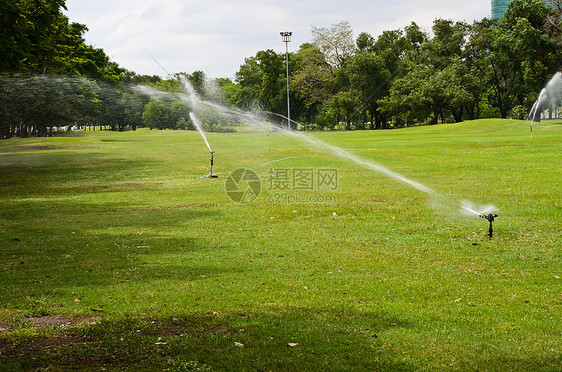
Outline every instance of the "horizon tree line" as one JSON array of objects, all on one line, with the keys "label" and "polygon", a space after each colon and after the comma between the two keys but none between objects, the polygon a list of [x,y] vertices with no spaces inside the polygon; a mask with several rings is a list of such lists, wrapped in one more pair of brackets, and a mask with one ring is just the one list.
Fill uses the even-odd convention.
[{"label": "horizon tree line", "polygon": [[[514,0],[502,19],[484,19],[471,24],[436,18],[429,34],[413,22],[402,29],[384,31],[378,38],[362,31],[355,39],[350,23],[345,21],[326,27],[312,27],[312,40],[289,55],[291,117],[309,129],[381,129],[452,122],[493,117],[522,119],[530,109],[542,88],[554,73],[562,69],[562,0],[554,0],[551,8],[539,0]],[[210,100],[219,100],[228,106],[242,109],[259,108],[263,111],[286,115],[285,55],[271,50],[260,51],[245,60],[233,79],[217,78],[210,83],[203,71],[176,74],[166,77],[138,75],[121,67],[107,56],[103,50],[85,44],[86,25],[71,22],[62,12],[66,0],[0,0],[3,12],[0,18],[0,49],[4,58],[0,58],[0,138],[35,135],[45,136],[60,128],[95,127],[122,130],[148,126],[152,129],[192,129],[186,103],[173,97],[182,92],[181,77],[187,77],[199,95]],[[207,130],[225,131],[231,123],[210,113],[205,119]],[[133,88],[141,84],[168,95],[149,95]]]}]

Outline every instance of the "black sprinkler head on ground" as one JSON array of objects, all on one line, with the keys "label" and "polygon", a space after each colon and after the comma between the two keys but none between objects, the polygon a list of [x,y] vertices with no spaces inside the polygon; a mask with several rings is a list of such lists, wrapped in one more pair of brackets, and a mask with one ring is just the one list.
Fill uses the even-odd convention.
[{"label": "black sprinkler head on ground", "polygon": [[214,156],[214,151],[212,151],[210,152],[211,156],[210,161],[211,165],[211,169],[209,177],[212,178],[218,178],[218,176],[217,174],[213,174]]},{"label": "black sprinkler head on ground", "polygon": [[485,215],[479,215],[479,217],[486,219],[489,221],[489,229],[488,236],[490,240],[492,239],[493,231],[493,229],[492,224],[496,217],[499,215],[490,213],[491,214]]}]

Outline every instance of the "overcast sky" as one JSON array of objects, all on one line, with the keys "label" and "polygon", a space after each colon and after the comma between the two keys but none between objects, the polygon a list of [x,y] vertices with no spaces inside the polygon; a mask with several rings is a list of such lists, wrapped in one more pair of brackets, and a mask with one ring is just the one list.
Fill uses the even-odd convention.
[{"label": "overcast sky", "polygon": [[140,74],[167,76],[165,72],[150,56],[154,57],[169,73],[203,71],[210,77],[233,77],[246,57],[254,56],[257,51],[271,49],[280,52],[286,51],[279,32],[292,31],[294,35],[288,49],[295,52],[302,43],[311,41],[310,26],[327,27],[341,21],[350,21],[355,37],[362,32],[367,32],[376,38],[382,31],[406,27],[412,20],[428,32],[435,18],[472,21],[490,16],[490,0],[334,0],[330,1],[310,0],[288,0],[282,1],[252,0],[66,0],[70,22],[85,23],[89,29],[86,38],[87,43],[104,49],[107,54],[122,67]]}]

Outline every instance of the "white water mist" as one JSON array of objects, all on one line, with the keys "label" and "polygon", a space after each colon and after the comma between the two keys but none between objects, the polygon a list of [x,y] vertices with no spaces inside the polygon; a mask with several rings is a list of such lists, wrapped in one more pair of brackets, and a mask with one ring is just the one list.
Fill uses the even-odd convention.
[{"label": "white water mist", "polygon": [[198,119],[193,113],[194,112],[190,112],[189,115],[193,124],[196,128],[202,137],[210,152],[213,152],[209,143],[203,130],[201,123]]},{"label": "white water mist", "polygon": [[486,215],[493,212],[498,212],[498,208],[493,205],[477,205],[467,200],[461,200],[461,212],[465,215],[478,215],[476,216]]},{"label": "white water mist", "polygon": [[[421,183],[406,177],[401,174],[391,170],[374,161],[366,159],[334,145],[329,144],[314,137],[300,132],[291,131],[266,121],[262,113],[229,108],[217,103],[202,99],[197,93],[186,77],[180,77],[181,81],[186,91],[186,94],[175,95],[175,97],[181,99],[188,104],[191,110],[190,117],[195,126],[203,138],[210,151],[212,151],[197,115],[203,115],[208,111],[212,111],[219,115],[229,118],[231,121],[255,128],[264,128],[271,129],[273,125],[277,131],[289,135],[314,147],[319,149],[324,148],[340,158],[346,159],[362,167],[382,174],[416,189],[430,196],[435,200],[439,200],[443,201],[444,198],[431,188]],[[480,206],[464,200],[459,202],[455,203],[462,214],[476,216],[489,213],[492,211],[497,211],[497,207],[490,205],[484,206]],[[450,202],[447,209],[451,208]]]},{"label": "white water mist", "polygon": [[531,139],[533,136],[533,124],[537,117],[546,107],[551,107],[559,103],[562,98],[562,73],[557,72],[546,85],[541,91],[538,98],[533,105],[529,113],[528,117],[530,121],[530,125]]},{"label": "white water mist", "polygon": [[379,164],[373,161],[362,158],[341,148],[327,143],[307,135],[300,132],[295,132],[284,129],[280,129],[280,130],[301,140],[305,141],[318,147],[322,147],[326,148],[339,157],[347,159],[363,167],[383,174],[394,179],[409,185],[421,191],[430,195],[435,196],[436,192],[428,187],[420,183],[410,179]]}]

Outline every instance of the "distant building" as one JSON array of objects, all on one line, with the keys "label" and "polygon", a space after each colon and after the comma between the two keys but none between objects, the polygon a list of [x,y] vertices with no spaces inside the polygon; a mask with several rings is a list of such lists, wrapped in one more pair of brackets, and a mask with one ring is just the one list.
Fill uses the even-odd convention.
[{"label": "distant building", "polygon": [[[507,11],[508,5],[512,0],[491,0],[491,14],[492,18],[502,18],[505,12]],[[545,4],[550,5],[552,6],[552,2],[549,0],[542,0]]]},{"label": "distant building", "polygon": [[492,18],[502,18],[504,14],[507,10],[508,4],[509,4],[511,0],[492,0],[491,3],[491,14]]}]

